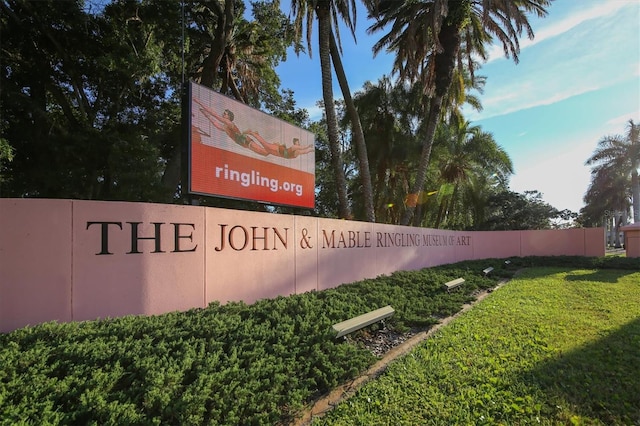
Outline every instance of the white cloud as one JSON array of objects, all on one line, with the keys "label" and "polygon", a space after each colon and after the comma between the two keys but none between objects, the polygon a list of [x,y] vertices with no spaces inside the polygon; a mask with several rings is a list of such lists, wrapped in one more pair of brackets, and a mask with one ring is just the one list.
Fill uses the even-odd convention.
[{"label": "white cloud", "polygon": [[[508,114],[523,110],[540,106],[550,105],[570,98],[576,96],[600,89],[600,87],[593,85],[567,87],[560,91],[538,91],[543,93],[541,93],[526,87],[519,88],[511,86],[505,87],[504,91],[510,92],[510,95],[500,95],[482,100],[484,108],[482,112],[476,112],[472,110],[468,112],[465,110],[470,120],[475,120],[486,119]],[[513,100],[513,102],[505,102],[506,99]]]},{"label": "white cloud", "polygon": [[603,128],[603,136],[608,135],[626,135],[628,131],[628,126],[629,120],[633,120],[635,124],[640,124],[640,108],[635,111],[629,112],[616,117],[610,119],[604,123]]},{"label": "white cloud", "polygon": [[543,195],[544,201],[559,210],[568,209],[575,212],[579,212],[583,205],[583,197],[590,183],[590,168],[584,165],[584,161],[591,154],[592,148],[587,144],[581,144],[563,152],[556,152],[551,156],[539,156],[535,161],[525,162],[523,167],[516,166],[516,172],[510,181],[511,190],[521,193],[527,190],[539,190]]},{"label": "white cloud", "polygon": [[[593,3],[593,7],[583,10],[578,9],[573,11],[568,16],[561,20],[541,28],[542,29],[534,29],[535,36],[533,40],[525,37],[519,41],[521,50],[539,43],[545,40],[559,36],[567,32],[581,24],[590,20],[607,16],[615,13],[619,10],[630,5],[637,5],[637,0],[619,0],[617,1],[605,1]],[[498,44],[494,44],[489,50],[487,63],[497,59],[504,58],[504,51],[502,45]],[[576,2],[579,8],[583,6],[586,2]]]},{"label": "white cloud", "polygon": [[621,115],[617,117],[611,119],[606,122],[607,125],[618,126],[625,125],[625,127],[630,120],[634,120],[634,123],[640,123],[640,108],[638,110]]},{"label": "white cloud", "polygon": [[307,110],[308,113],[311,121],[318,121],[322,119],[323,115],[323,109],[317,105],[317,103],[312,104],[314,105],[307,106],[303,106],[302,108]]},{"label": "white cloud", "polygon": [[[607,36],[599,36],[583,29],[566,33],[551,44],[537,47],[528,52],[518,66],[503,62],[496,62],[486,66],[486,72],[489,76],[484,93],[481,97],[483,112],[468,111],[469,119],[476,120],[494,117],[534,107],[550,105],[576,96],[603,89],[622,83],[637,81],[640,74],[640,63],[637,61],[640,45],[628,36],[629,31],[638,31],[638,24],[626,19],[622,22],[602,21],[597,28]],[[633,92],[629,92],[629,96],[634,96]]]}]

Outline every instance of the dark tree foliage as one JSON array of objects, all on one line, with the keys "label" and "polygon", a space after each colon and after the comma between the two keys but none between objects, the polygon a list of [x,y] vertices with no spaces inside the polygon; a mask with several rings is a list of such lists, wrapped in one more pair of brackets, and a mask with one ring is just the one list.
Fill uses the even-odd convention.
[{"label": "dark tree foliage", "polygon": [[158,0],[86,1],[8,0],[1,3],[1,51],[0,178],[2,196],[148,201],[173,201],[179,182],[181,109],[180,105],[183,80],[193,78],[210,82],[209,86],[249,104],[269,111],[286,110],[287,95],[279,92],[280,81],[274,69],[292,42],[292,36],[287,36],[288,22],[276,2],[251,2],[253,20],[249,19],[241,0],[177,2]]},{"label": "dark tree foliage", "polygon": [[510,191],[503,191],[489,197],[487,204],[486,211],[485,220],[472,228],[475,230],[526,230],[547,229],[551,228],[551,219],[568,214],[564,211],[560,212],[548,204],[542,201],[542,194],[537,191],[527,191],[523,194]]},{"label": "dark tree foliage", "polygon": [[609,135],[600,139],[596,148],[585,164],[591,166],[591,183],[584,197],[585,207],[581,210],[582,215],[581,220],[586,223],[602,224],[602,218],[617,217],[618,226],[627,222],[627,211],[632,210],[635,223],[640,221],[640,180],[638,176],[638,169],[640,169],[640,125],[636,124],[631,119],[628,123],[626,133],[622,135]]},{"label": "dark tree foliage", "polygon": [[3,196],[23,196],[90,199],[154,200],[163,196],[159,183],[163,165],[159,141],[178,109],[166,99],[171,88],[161,72],[162,45],[155,37],[153,29],[142,25],[134,2],[120,2],[106,5],[99,14],[90,13],[82,1],[11,1],[2,3],[2,134],[15,151],[15,158],[7,168],[8,181],[3,190]]},{"label": "dark tree foliage", "polygon": [[331,154],[324,120],[312,124],[310,130],[316,134],[316,153],[316,202],[314,214],[321,217],[334,218],[339,218],[338,207],[338,199],[335,175],[331,163]]}]

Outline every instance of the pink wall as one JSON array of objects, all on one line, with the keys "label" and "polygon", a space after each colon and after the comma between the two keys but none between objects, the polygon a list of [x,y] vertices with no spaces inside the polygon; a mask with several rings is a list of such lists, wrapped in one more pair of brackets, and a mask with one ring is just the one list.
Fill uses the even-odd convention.
[{"label": "pink wall", "polygon": [[205,287],[207,304],[217,300],[222,302],[242,300],[248,303],[276,295],[289,295],[295,293],[296,267],[293,235],[295,229],[293,216],[208,208],[203,208],[206,212],[206,244],[203,248],[206,253]]},{"label": "pink wall", "polygon": [[584,228],[584,256],[595,257],[605,256],[605,244],[603,243],[604,239],[605,232],[604,228]]},{"label": "pink wall", "polygon": [[35,324],[51,320],[64,321],[72,321],[72,288],[71,284],[72,268],[72,201],[64,200],[24,200],[0,199],[0,333],[19,328],[27,324]]},{"label": "pink wall", "polygon": [[634,223],[636,224],[627,225],[620,228],[624,232],[625,238],[625,248],[627,257],[640,258],[640,223]]},{"label": "pink wall", "polygon": [[[204,210],[182,206],[159,204],[73,201],[73,236],[72,320],[80,320],[136,314],[154,314],[205,306],[204,281]],[[108,240],[103,237],[103,229],[107,234]],[[176,248],[176,232],[178,240]]]},{"label": "pink wall", "polygon": [[520,253],[521,247],[521,237],[522,233],[519,231],[479,231],[474,233],[473,255],[473,259],[494,258],[504,258],[513,256],[513,253]]},{"label": "pink wall", "polygon": [[51,320],[63,321],[82,320],[136,314],[150,315],[205,306],[212,302],[243,301],[251,303],[259,299],[323,289],[400,270],[412,270],[469,259],[497,258],[534,255],[604,255],[603,229],[576,229],[557,231],[460,232],[308,217],[239,211],[192,206],[71,200],[0,199],[0,333]]}]

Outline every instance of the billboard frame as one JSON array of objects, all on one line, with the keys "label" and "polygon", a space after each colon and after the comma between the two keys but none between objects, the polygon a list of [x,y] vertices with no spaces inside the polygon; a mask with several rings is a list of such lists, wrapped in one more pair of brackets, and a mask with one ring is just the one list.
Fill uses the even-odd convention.
[{"label": "billboard frame", "polygon": [[[212,197],[311,210],[315,210],[315,135],[309,131],[194,82],[190,81],[183,85],[182,108],[182,183],[182,194],[190,199],[194,196]],[[247,117],[253,118],[250,125],[259,129],[240,131],[234,121],[231,125],[235,128],[234,137],[214,123],[211,117],[214,103],[230,105],[247,121]],[[204,173],[200,161],[202,150],[207,150],[208,162],[220,161],[205,177],[219,183],[209,185],[216,187],[237,187],[226,191],[203,190],[202,178]],[[230,183],[234,175],[240,176],[240,172],[228,168],[227,164],[222,165],[228,157],[248,168],[242,174],[242,182],[238,179]],[[260,134],[264,128],[258,125],[262,124],[271,130],[271,140],[283,140],[285,134],[294,135],[292,145],[276,142],[271,142]],[[203,116],[210,121],[210,132],[204,132],[194,123],[198,114],[201,122]],[[203,104],[199,96],[203,94],[209,97],[210,101]],[[251,187],[251,191],[245,191],[237,186]],[[198,179],[194,179],[194,172],[199,172]],[[202,108],[195,108],[194,103],[200,104]],[[199,97],[194,94],[194,88],[198,91]],[[221,174],[227,180],[223,184]],[[304,166],[293,167],[293,163]],[[207,138],[204,144],[202,134]],[[243,191],[252,195],[242,195]],[[267,174],[260,171],[266,171],[273,174]],[[231,178],[227,177],[230,170]]]}]

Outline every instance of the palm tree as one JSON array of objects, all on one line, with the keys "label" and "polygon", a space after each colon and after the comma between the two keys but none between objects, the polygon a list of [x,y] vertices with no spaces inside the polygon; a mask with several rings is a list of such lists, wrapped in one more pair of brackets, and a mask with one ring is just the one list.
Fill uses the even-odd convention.
[{"label": "palm tree", "polygon": [[406,1],[399,4],[397,0],[364,0],[370,15],[378,21],[368,29],[370,33],[389,28],[389,32],[374,45],[374,52],[395,51],[394,71],[399,73],[401,78],[421,82],[429,99],[426,133],[418,169],[412,188],[412,198],[408,205],[401,224],[409,224],[416,207],[418,195],[423,188],[436,129],[441,117],[441,112],[456,71],[466,63],[469,72],[473,72],[473,65],[469,66],[475,54],[486,60],[485,46],[495,36],[503,46],[505,54],[518,61],[519,47],[518,38],[525,30],[529,38],[533,38],[533,31],[527,19],[527,13],[534,13],[538,16],[545,16],[550,0],[527,0],[523,1],[501,0],[434,0]]},{"label": "palm tree", "polygon": [[356,147],[359,166],[360,179],[362,186],[366,220],[370,222],[375,222],[376,218],[373,199],[373,194],[372,183],[369,166],[367,146],[365,142],[364,133],[359,115],[352,98],[343,65],[340,56],[339,48],[332,31],[330,42],[330,51],[334,69],[343,94],[346,110],[352,124],[352,131],[353,137]]},{"label": "palm tree", "polygon": [[601,226],[603,217],[605,228],[610,231],[610,243],[616,247],[621,247],[619,235],[619,228],[626,223],[630,202],[629,180],[628,175],[617,168],[605,163],[592,169],[591,183],[584,197],[585,206],[581,211],[584,223],[591,226]]},{"label": "palm tree", "polygon": [[[475,75],[474,70],[478,66],[475,61],[471,61],[468,65],[455,68],[452,83],[443,101],[440,120],[448,122],[446,127],[457,128],[465,123],[461,108],[465,103],[478,112],[483,110],[482,105],[478,97],[470,91],[475,90],[482,95],[486,77]],[[412,222],[413,226],[419,226],[426,219],[422,216],[427,213],[425,203],[431,199],[426,194],[433,193],[433,191],[420,191],[417,198],[418,202]],[[420,82],[412,87],[413,96],[418,98],[418,111],[424,116],[425,105],[429,105],[429,100],[421,86]],[[430,189],[438,186],[433,182],[427,181],[436,169],[429,165],[426,175],[425,183]],[[454,187],[448,183],[438,190],[436,198],[440,201],[446,191]],[[420,124],[418,131],[419,135],[426,135],[429,123],[424,119]]]},{"label": "palm tree", "polygon": [[[384,76],[375,83],[366,82],[362,91],[355,94],[355,103],[362,121],[371,163],[375,206],[377,221],[398,224],[409,188],[411,171],[417,166],[414,160],[419,156],[421,148],[418,142],[421,134],[424,130],[420,106],[424,98],[423,90],[417,84],[411,87],[403,81],[392,82],[390,77]],[[472,87],[481,92],[483,79],[478,79],[472,84],[467,76],[465,85],[456,79],[445,102],[452,107],[447,108],[451,128],[458,128],[464,120],[459,109],[464,102],[478,110],[482,109],[478,99],[463,91]],[[414,217],[416,224],[421,221],[424,204],[436,199],[435,193],[437,188],[435,177],[439,172],[434,169],[432,175],[433,185],[419,197],[420,207]],[[449,150],[441,149],[442,154],[450,155]]]},{"label": "palm tree", "polygon": [[255,107],[259,106],[267,93],[277,92],[279,81],[275,69],[280,61],[286,57],[287,48],[293,44],[292,25],[276,3],[272,4],[266,3],[253,4],[253,20],[244,19],[245,10],[244,5],[234,0],[211,2],[191,2],[186,10],[190,23],[188,27],[189,45],[186,61],[191,64],[190,74],[194,81]]},{"label": "palm tree", "polygon": [[439,228],[443,222],[452,222],[446,217],[454,217],[454,205],[462,195],[466,195],[464,190],[468,188],[478,191],[477,183],[482,182],[489,182],[489,177],[493,177],[492,181],[505,182],[513,172],[513,166],[511,160],[505,150],[496,143],[491,133],[485,132],[478,126],[471,126],[469,121],[459,122],[455,121],[458,125],[441,126],[440,130],[435,142],[436,146],[439,150],[440,163],[439,167],[441,188],[445,189],[443,195],[439,197],[440,205],[435,227]]},{"label": "palm tree", "polygon": [[[353,138],[357,151],[359,166],[359,171],[364,197],[366,220],[375,222],[375,213],[373,205],[373,194],[366,147],[361,123],[351,95],[340,57],[340,39],[338,27],[338,17],[342,18],[355,39],[355,33],[356,11],[355,0],[292,0],[291,9],[295,17],[294,24],[297,34],[301,34],[303,25],[305,23],[308,51],[311,56],[311,36],[314,17],[318,18],[319,52],[321,67],[323,98],[328,129],[328,135],[333,168],[336,175],[336,179],[339,202],[339,216],[345,218],[352,216],[346,189],[346,180],[344,176],[338,132],[338,120],[333,106],[334,102],[332,86],[332,66],[335,71],[342,91],[345,104],[352,126]],[[337,31],[334,37],[333,28]]]},{"label": "palm tree", "polygon": [[473,176],[467,186],[464,202],[464,210],[467,216],[466,221],[464,224],[464,229],[477,229],[478,225],[485,222],[489,212],[488,206],[492,197],[499,193],[508,191],[509,184],[508,179],[503,179],[496,175],[481,174],[483,175]]},{"label": "palm tree", "polygon": [[[638,172],[640,165],[640,124],[634,124],[633,120],[629,120],[627,133],[623,135],[605,136],[599,141],[596,149],[590,158],[586,161],[586,165],[594,166],[592,170],[592,180],[591,187],[594,191],[606,188],[613,190],[612,182],[617,182],[616,185],[626,185],[621,189],[623,194],[630,186],[634,223],[640,223],[640,182]],[[623,179],[613,179],[614,176],[621,176]]]},{"label": "palm tree", "polygon": [[452,84],[443,103],[442,119],[455,126],[465,121],[462,111],[462,107],[466,104],[476,111],[481,112],[483,108],[480,98],[470,91],[474,90],[479,94],[483,94],[486,81],[486,76],[479,76],[475,75],[471,78],[471,72],[466,69],[456,69]]},{"label": "palm tree", "polygon": [[408,189],[409,179],[409,160],[419,153],[414,130],[416,117],[410,113],[415,109],[411,105],[415,97],[409,91],[407,85],[400,83],[394,84],[388,76],[384,76],[375,83],[366,82],[362,90],[355,94],[354,101],[361,119],[370,160],[373,188],[373,196],[376,218],[380,222],[398,224],[400,209]]}]

